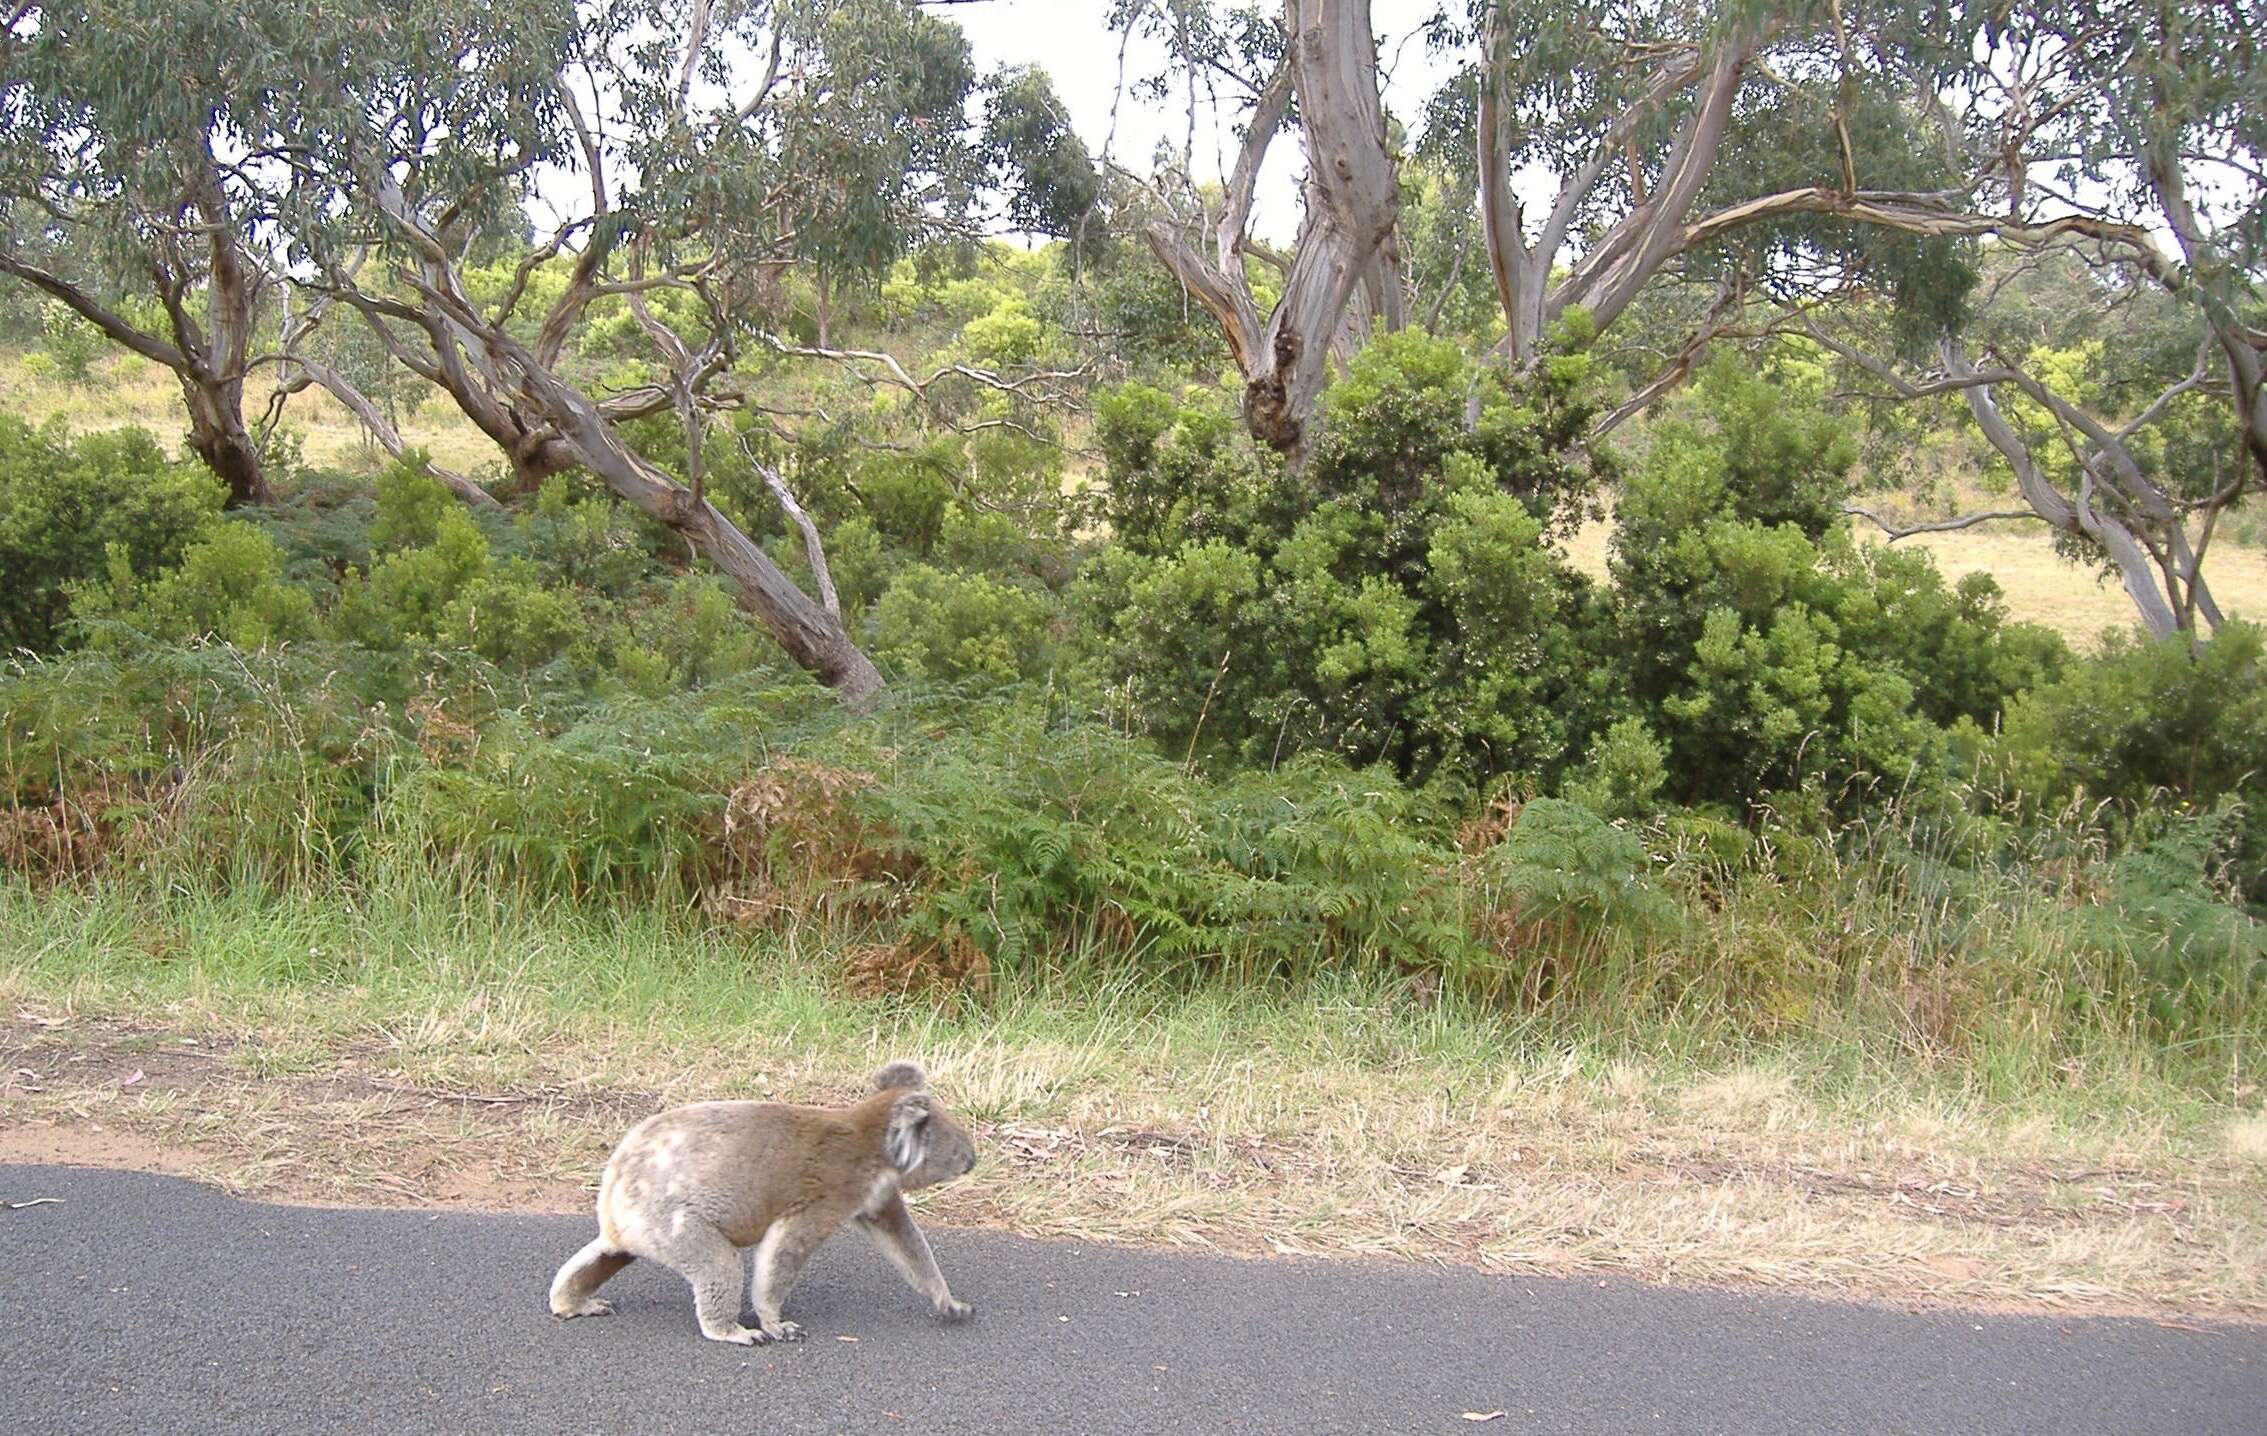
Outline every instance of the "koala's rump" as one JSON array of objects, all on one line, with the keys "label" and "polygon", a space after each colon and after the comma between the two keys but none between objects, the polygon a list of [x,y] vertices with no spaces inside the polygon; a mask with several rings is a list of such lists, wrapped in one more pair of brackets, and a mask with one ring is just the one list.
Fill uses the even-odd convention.
[{"label": "koala's rump", "polygon": [[602,1233],[610,1243],[633,1252],[656,1247],[689,1215],[706,1220],[738,1246],[752,1245],[781,1217],[819,1205],[844,1205],[843,1218],[854,1208],[864,1168],[877,1162],[860,1151],[860,1134],[844,1114],[824,1109],[742,1101],[700,1103],[657,1114],[634,1127],[616,1148],[602,1175],[599,1211]]}]

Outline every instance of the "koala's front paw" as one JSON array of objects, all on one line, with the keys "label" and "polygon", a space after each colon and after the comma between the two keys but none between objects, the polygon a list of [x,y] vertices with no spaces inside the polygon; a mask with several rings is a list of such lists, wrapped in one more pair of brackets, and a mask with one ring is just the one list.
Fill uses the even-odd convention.
[{"label": "koala's front paw", "polygon": [[804,1332],[800,1324],[792,1321],[782,1320],[767,1329],[767,1335],[772,1339],[784,1342],[795,1342],[804,1339]]},{"label": "koala's front paw", "polygon": [[968,1303],[949,1298],[935,1306],[938,1317],[949,1322],[960,1322],[970,1319],[974,1313],[974,1308]]},{"label": "koala's front paw", "polygon": [[761,1345],[771,1338],[759,1329],[742,1326],[734,1326],[714,1331],[703,1331],[709,1339],[727,1343],[749,1346]]}]

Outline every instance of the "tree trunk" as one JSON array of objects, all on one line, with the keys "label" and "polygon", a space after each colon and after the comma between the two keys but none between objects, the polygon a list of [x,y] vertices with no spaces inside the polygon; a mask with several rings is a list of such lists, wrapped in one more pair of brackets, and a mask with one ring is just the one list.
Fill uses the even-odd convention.
[{"label": "tree trunk", "polygon": [[211,383],[189,373],[179,375],[190,418],[189,449],[228,486],[228,507],[272,504],[275,498],[265,476],[258,448],[242,419],[242,382]]},{"label": "tree trunk", "polygon": [[[1212,235],[1215,258],[1202,256],[1168,225],[1151,225],[1145,235],[1154,253],[1220,325],[1246,386],[1241,409],[1251,435],[1300,463],[1310,443],[1309,422],[1335,353],[1368,332],[1371,313],[1389,331],[1403,324],[1405,299],[1398,231],[1399,179],[1386,142],[1369,0],[1285,0],[1283,21],[1289,48],[1283,69],[1262,93]],[[1262,322],[1244,274],[1242,252],[1257,173],[1295,92],[1310,154],[1307,212],[1278,304]],[[1348,314],[1364,294],[1369,302],[1359,315]]]},{"label": "tree trunk", "polygon": [[625,446],[595,403],[553,375],[504,336],[498,335],[499,347],[510,352],[528,393],[557,424],[562,437],[573,445],[584,467],[626,500],[674,532],[734,581],[739,606],[757,617],[796,662],[835,691],[842,704],[860,711],[871,708],[885,684],[871,660],[852,642],[841,618],[803,592],[747,534],[706,500],[701,499]]},{"label": "tree trunk", "polygon": [[[2162,642],[2186,629],[2185,615],[2174,607],[2159,579],[2158,568],[2139,539],[2117,515],[2103,512],[2082,489],[2076,503],[2063,496],[2039,469],[2028,448],[2000,411],[1988,385],[1965,389],[1964,397],[1981,431],[2014,469],[2019,492],[2032,509],[2053,528],[2091,538],[2109,557],[2150,636]],[[1966,363],[1956,346],[1947,345],[1948,368],[1956,372]]]}]

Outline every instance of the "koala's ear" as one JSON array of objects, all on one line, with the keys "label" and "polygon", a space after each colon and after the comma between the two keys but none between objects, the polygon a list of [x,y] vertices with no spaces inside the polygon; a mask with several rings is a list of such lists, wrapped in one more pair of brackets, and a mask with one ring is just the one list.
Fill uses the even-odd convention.
[{"label": "koala's ear", "polygon": [[902,1173],[909,1173],[921,1165],[927,1154],[929,1138],[929,1123],[934,1111],[934,1101],[924,1092],[908,1091],[893,1101],[884,1135],[884,1153],[889,1163]]},{"label": "koala's ear", "polygon": [[887,1064],[874,1075],[874,1087],[880,1091],[899,1089],[918,1089],[926,1086],[925,1074],[920,1066],[912,1061],[900,1059]]}]

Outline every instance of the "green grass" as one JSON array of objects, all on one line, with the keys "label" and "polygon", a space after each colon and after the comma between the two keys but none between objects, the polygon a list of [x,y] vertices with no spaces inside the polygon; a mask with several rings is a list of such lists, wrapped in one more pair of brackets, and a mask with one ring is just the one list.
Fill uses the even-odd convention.
[{"label": "green grass", "polygon": [[[339,886],[217,893],[129,882],[46,890],[0,882],[0,979],[38,997],[145,1015],[186,1009],[245,1024],[279,1023],[316,1040],[343,1040],[376,1028],[430,1027],[433,1050],[466,1051],[447,1019],[470,1006],[480,1013],[479,1052],[533,1051],[553,1042],[597,1042],[630,1050],[801,1048],[850,1065],[906,1045],[1045,1044],[1095,1052],[1127,1066],[1164,1053],[1174,1063],[1223,1064],[1261,1053],[1287,1066],[1429,1071],[1466,1097],[1512,1062],[1545,1062],[1597,1074],[1631,1061],[1687,1077],[1768,1063],[1816,1099],[1855,1112],[1896,1096],[2022,1120],[2048,1113],[2079,1128],[2140,1109],[2192,1132],[2221,1118],[2265,1057],[2253,1041],[2234,1041],[2206,1060],[2203,1036],[2169,1047],[2109,1025],[2069,1028],[2048,1063],[2022,1025],[1981,1026],[1963,1049],[1935,1054],[1865,1028],[1862,1013],[1831,1014],[1771,1037],[1719,997],[1648,1011],[1597,973],[1595,998],[1523,1013],[1468,1001],[1372,972],[1260,984],[1077,978],[1051,990],[1010,974],[982,1001],[852,997],[839,982],[841,954],[809,928],[750,933],[663,911],[506,898],[473,906],[441,889],[374,892]],[[1633,990],[1643,954],[1623,954]]]},{"label": "green grass", "polygon": [[[1758,1039],[1703,1004],[1651,1017],[1590,1003],[1511,1016],[1374,975],[1257,986],[1120,981],[1064,992],[1007,982],[983,1002],[853,998],[838,985],[839,954],[791,929],[750,935],[655,911],[502,901],[481,907],[413,889],[203,892],[131,882],[59,891],[0,884],[0,1010],[27,1024],[26,1062],[57,1044],[97,1056],[78,1068],[51,1056],[43,1095],[0,1099],[68,1157],[75,1123],[145,1134],[154,1153],[197,1153],[191,1170],[241,1188],[344,1200],[498,1200],[468,1172],[519,1180],[510,1200],[570,1208],[629,1114],[670,1102],[720,1096],[842,1099],[885,1057],[918,1057],[994,1158],[934,1200],[942,1218],[1059,1236],[1204,1244],[1231,1251],[1378,1254],[1470,1261],[1506,1270],[1616,1270],[1665,1279],[1754,1281],[1855,1293],[2231,1313],[2267,1311],[2267,1146],[2255,1052],[2217,1070],[2106,1031],[2046,1066],[2019,1040],[1933,1060],[1879,1033],[1819,1026]],[[228,1053],[225,1070],[184,1087],[86,1076],[149,1061],[152,1035]],[[399,1091],[530,1094],[492,1119],[404,1104]]]}]

